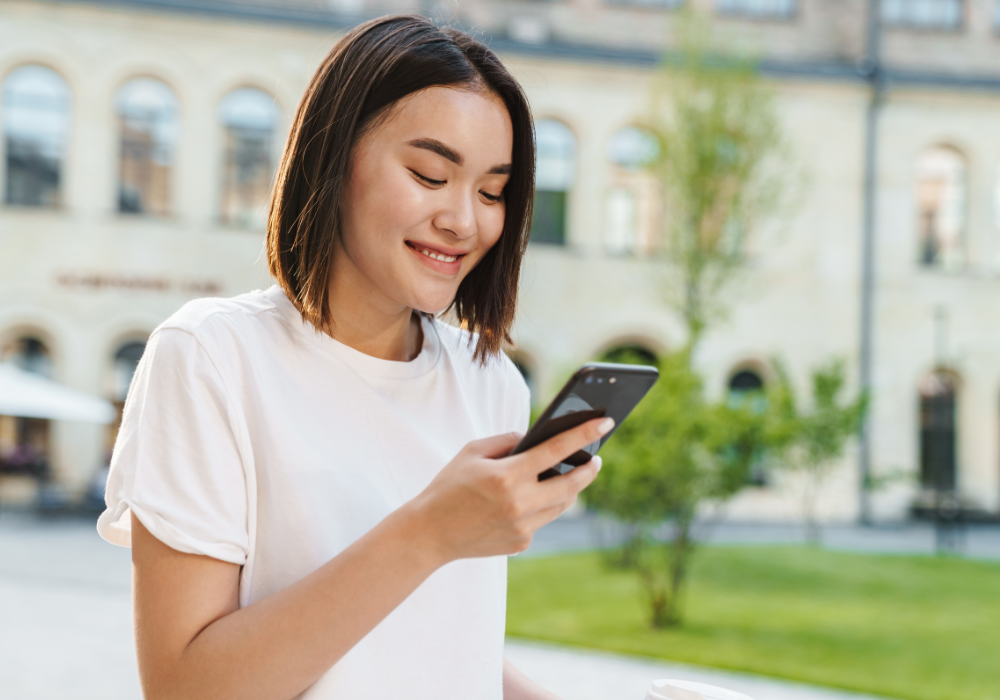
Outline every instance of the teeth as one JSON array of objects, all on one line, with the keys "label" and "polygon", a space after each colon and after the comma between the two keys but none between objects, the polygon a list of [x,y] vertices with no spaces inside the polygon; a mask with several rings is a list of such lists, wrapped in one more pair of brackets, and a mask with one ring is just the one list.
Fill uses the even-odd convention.
[{"label": "teeth", "polygon": [[435,253],[426,249],[421,249],[420,252],[422,252],[424,255],[434,259],[446,262],[453,262],[457,260],[457,256],[448,256],[441,254]]}]

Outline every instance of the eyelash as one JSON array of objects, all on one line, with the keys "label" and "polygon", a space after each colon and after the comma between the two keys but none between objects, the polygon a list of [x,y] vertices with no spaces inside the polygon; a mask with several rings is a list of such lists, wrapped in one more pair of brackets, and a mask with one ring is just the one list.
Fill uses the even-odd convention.
[{"label": "eyelash", "polygon": [[[429,178],[414,170],[410,169],[410,172],[420,179],[434,186],[438,186],[446,184],[446,181],[436,180]],[[493,202],[498,202],[502,199],[502,195],[492,195],[486,192],[480,191],[480,194],[490,201]]]}]

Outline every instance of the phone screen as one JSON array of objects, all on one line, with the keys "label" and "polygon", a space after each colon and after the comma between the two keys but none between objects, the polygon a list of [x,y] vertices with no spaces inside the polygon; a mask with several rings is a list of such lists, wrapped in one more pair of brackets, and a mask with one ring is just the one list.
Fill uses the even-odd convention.
[{"label": "phone screen", "polygon": [[510,454],[516,454],[527,450],[562,432],[594,418],[609,416],[615,420],[615,429],[598,441],[587,446],[541,474],[538,480],[544,480],[565,473],[589,461],[612,435],[658,379],[656,367],[605,363],[588,363],[575,373]]}]

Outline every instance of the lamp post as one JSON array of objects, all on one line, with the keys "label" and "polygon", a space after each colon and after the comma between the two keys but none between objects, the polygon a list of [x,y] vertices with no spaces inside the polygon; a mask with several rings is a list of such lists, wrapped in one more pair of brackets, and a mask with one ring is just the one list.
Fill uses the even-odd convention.
[{"label": "lamp post", "polygon": [[[860,67],[871,88],[865,123],[861,276],[860,343],[860,381],[862,391],[871,394],[873,371],[874,309],[876,278],[875,220],[876,216],[878,127],[879,116],[884,102],[885,82],[881,59],[881,0],[868,0],[866,53]],[[861,426],[859,450],[859,473],[860,477],[859,506],[860,519],[863,524],[872,524],[870,494],[871,472],[871,419],[866,415]]]}]

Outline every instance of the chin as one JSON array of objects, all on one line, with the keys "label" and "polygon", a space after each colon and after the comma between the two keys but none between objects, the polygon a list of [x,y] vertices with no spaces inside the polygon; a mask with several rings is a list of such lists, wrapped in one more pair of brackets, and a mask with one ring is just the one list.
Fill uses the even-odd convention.
[{"label": "chin", "polygon": [[412,301],[409,306],[418,311],[435,315],[439,314],[448,308],[454,299],[456,291],[450,291],[446,294],[442,294],[436,293],[432,294],[414,295]]},{"label": "chin", "polygon": [[411,307],[418,311],[436,316],[447,309],[450,305],[452,300],[450,298],[446,303],[424,304],[416,304]]}]

